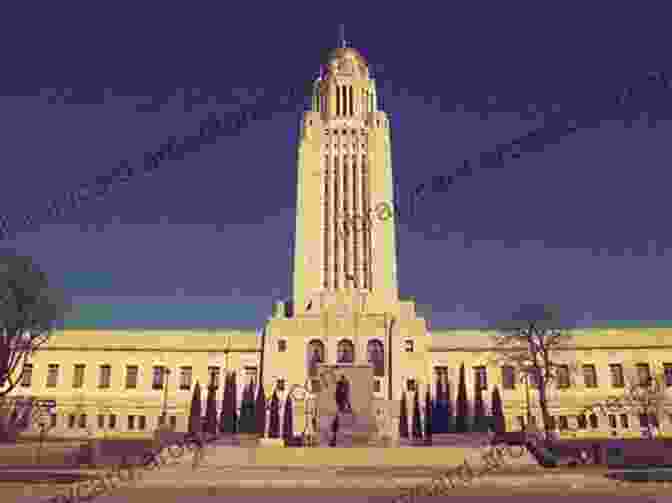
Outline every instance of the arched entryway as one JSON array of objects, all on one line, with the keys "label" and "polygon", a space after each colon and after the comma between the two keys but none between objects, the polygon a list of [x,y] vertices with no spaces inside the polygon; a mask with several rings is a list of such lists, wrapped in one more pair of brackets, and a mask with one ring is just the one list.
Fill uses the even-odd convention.
[{"label": "arched entryway", "polygon": [[317,368],[320,363],[324,363],[325,359],[325,349],[324,345],[321,340],[316,339],[309,341],[307,348],[307,361],[308,373],[310,377],[317,377]]},{"label": "arched entryway", "polygon": [[352,342],[348,340],[341,340],[337,346],[337,363],[354,363],[354,346]]},{"label": "arched entryway", "polygon": [[385,372],[384,357],[384,347],[382,342],[378,340],[370,340],[367,345],[367,361],[373,366],[374,376],[377,377],[383,377]]}]

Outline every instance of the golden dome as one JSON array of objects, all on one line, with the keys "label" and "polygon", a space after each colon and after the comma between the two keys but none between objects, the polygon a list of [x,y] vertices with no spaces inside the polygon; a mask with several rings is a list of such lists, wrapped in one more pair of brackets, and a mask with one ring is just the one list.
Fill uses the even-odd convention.
[{"label": "golden dome", "polygon": [[343,60],[345,59],[354,60],[358,63],[366,66],[368,65],[365,58],[361,54],[358,50],[350,47],[344,48],[337,48],[331,51],[328,56],[328,62]]},{"label": "golden dome", "polygon": [[325,76],[334,75],[339,75],[348,77],[352,76],[360,78],[368,78],[369,72],[367,62],[360,52],[353,48],[346,47],[342,47],[333,50],[328,54],[327,63],[324,67],[324,72]]}]

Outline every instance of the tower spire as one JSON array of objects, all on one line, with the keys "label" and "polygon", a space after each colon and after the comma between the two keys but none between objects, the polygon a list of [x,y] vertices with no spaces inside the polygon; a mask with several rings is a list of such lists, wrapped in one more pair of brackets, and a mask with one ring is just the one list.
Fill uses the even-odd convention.
[{"label": "tower spire", "polygon": [[340,24],[339,27],[339,46],[342,48],[346,48],[345,31],[344,24]]}]

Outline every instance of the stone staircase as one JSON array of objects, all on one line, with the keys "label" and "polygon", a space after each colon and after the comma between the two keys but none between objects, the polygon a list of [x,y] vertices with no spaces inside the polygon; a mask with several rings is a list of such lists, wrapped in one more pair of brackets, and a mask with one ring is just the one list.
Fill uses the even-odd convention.
[{"label": "stone staircase", "polygon": [[362,414],[346,413],[339,412],[335,415],[329,415],[320,417],[319,427],[320,431],[320,444],[326,446],[333,437],[332,426],[335,417],[338,417],[339,427],[336,436],[336,447],[366,447],[378,445],[377,436],[377,427],[373,417]]}]

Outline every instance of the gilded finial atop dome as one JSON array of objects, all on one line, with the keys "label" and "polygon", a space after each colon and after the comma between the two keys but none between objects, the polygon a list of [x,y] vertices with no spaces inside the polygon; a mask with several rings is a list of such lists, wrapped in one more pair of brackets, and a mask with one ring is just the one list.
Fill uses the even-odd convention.
[{"label": "gilded finial atop dome", "polygon": [[368,62],[356,48],[349,47],[345,39],[344,30],[344,26],[342,23],[339,27],[339,40],[337,48],[331,50],[328,54],[321,68],[321,79],[336,75],[349,76],[364,78],[369,78]]},{"label": "gilded finial atop dome", "polygon": [[340,27],[340,34],[339,47],[345,49],[346,47],[345,35],[344,28],[344,24],[341,24]]}]

